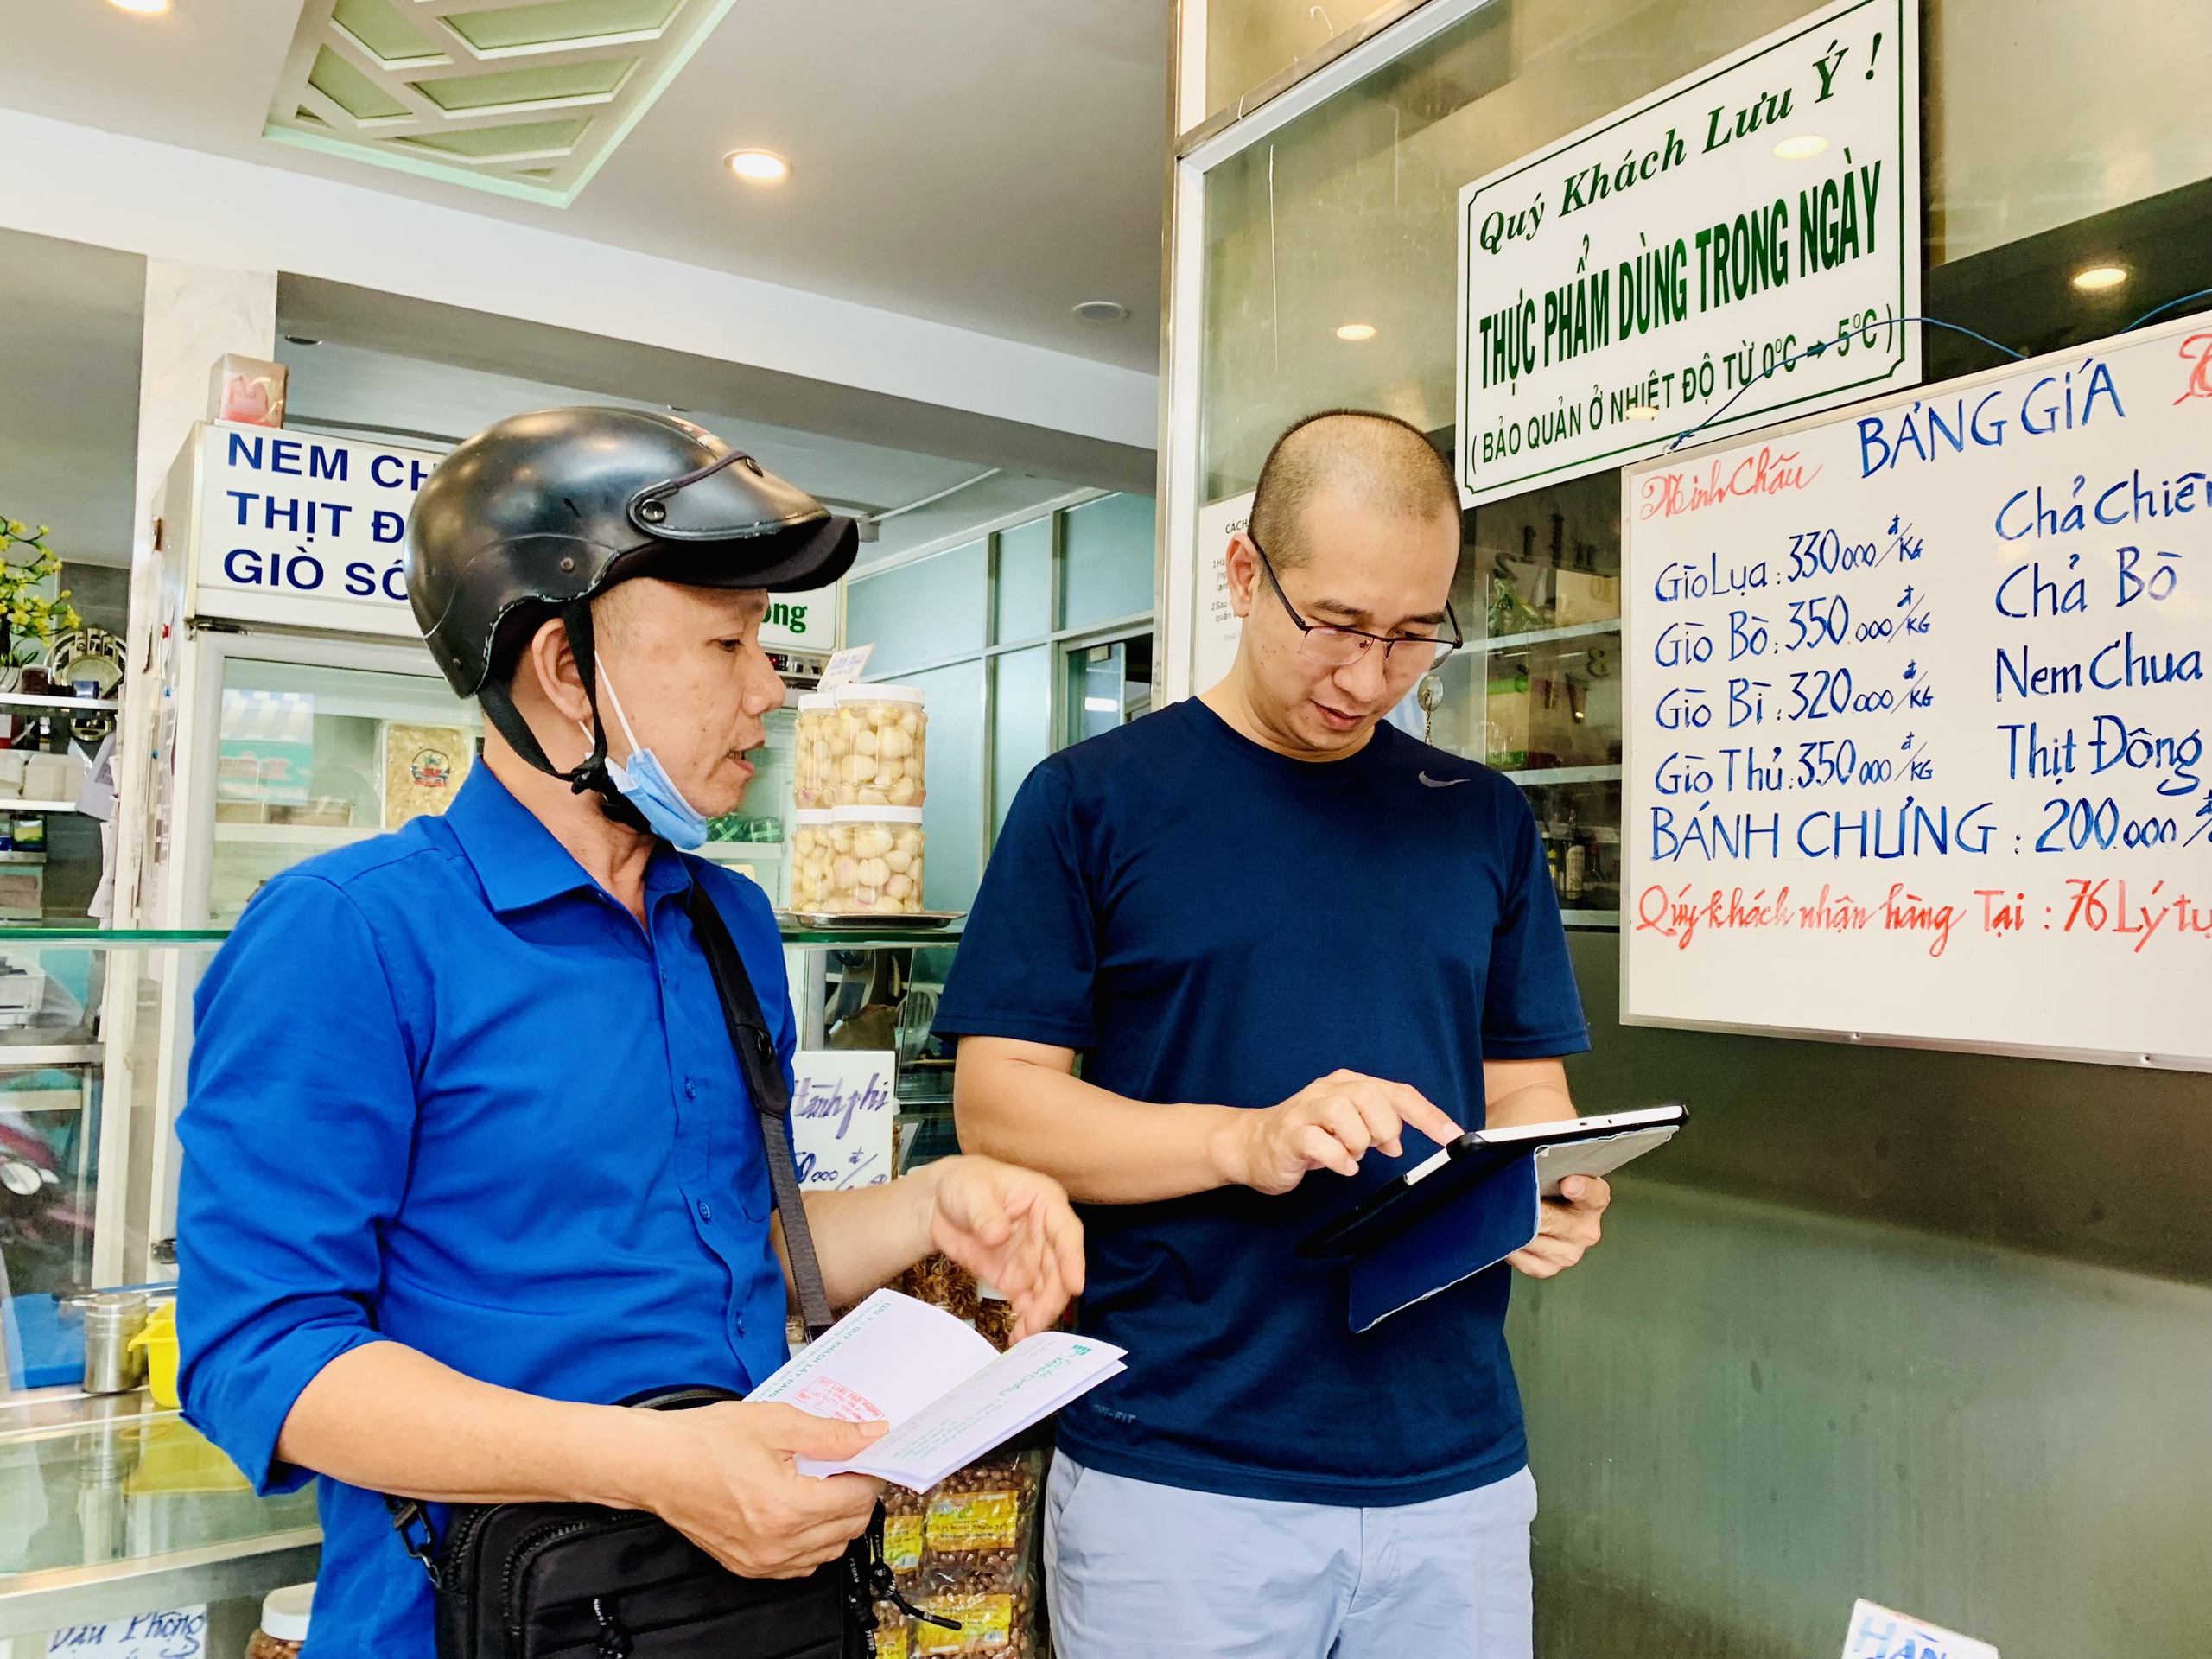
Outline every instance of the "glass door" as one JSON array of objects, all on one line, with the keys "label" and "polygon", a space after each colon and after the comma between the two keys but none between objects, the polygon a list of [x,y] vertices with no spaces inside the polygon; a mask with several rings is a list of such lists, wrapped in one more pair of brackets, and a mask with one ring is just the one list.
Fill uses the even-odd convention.
[{"label": "glass door", "polygon": [[430,675],[227,653],[223,657],[214,760],[213,815],[208,865],[207,919],[217,926],[234,923],[254,893],[275,874],[316,853],[397,828],[418,815],[443,812],[476,760],[482,723],[474,705],[457,699],[442,679]]},{"label": "glass door", "polygon": [[1110,641],[1071,645],[1065,652],[1066,744],[1078,742],[1128,723],[1151,711],[1154,693],[1152,632],[1147,631]]}]

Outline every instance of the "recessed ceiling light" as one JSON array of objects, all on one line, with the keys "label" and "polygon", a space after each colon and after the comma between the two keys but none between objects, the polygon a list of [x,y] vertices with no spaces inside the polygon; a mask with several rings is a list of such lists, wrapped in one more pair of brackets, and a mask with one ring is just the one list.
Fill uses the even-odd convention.
[{"label": "recessed ceiling light", "polygon": [[2099,264],[2088,267],[2075,273],[2072,279],[2072,285],[2082,291],[2094,292],[2111,289],[2126,283],[2129,274],[2126,268],[2114,264]]},{"label": "recessed ceiling light", "polygon": [[111,3],[119,10],[139,15],[157,15],[168,12],[171,8],[171,0],[110,0]]},{"label": "recessed ceiling light", "polygon": [[1654,420],[1659,418],[1660,411],[1656,407],[1646,404],[1640,404],[1629,406],[1624,413],[1628,419],[1643,421]]},{"label": "recessed ceiling light", "polygon": [[1778,158],[1785,160],[1808,159],[1823,153],[1829,146],[1829,142],[1825,137],[1807,134],[1784,138],[1775,146],[1773,153]]},{"label": "recessed ceiling light", "polygon": [[741,149],[729,153],[724,159],[725,165],[736,176],[749,182],[762,183],[779,182],[787,177],[791,169],[787,161],[772,151],[757,149]]},{"label": "recessed ceiling light", "polygon": [[1361,322],[1351,322],[1339,326],[1334,332],[1338,339],[1351,342],[1359,342],[1368,340],[1376,337],[1377,331],[1374,325]]},{"label": "recessed ceiling light", "polygon": [[1084,321],[1096,323],[1114,323],[1125,321],[1129,315],[1127,307],[1117,302],[1106,299],[1093,299],[1080,302],[1072,307],[1073,315]]}]

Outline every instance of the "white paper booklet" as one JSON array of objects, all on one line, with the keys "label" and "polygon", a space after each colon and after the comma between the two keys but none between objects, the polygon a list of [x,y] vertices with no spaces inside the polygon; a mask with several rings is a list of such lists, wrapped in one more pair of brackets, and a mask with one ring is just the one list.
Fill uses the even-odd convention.
[{"label": "white paper booklet", "polygon": [[888,1421],[892,1431],[859,1456],[842,1464],[798,1459],[801,1472],[821,1476],[849,1471],[870,1474],[922,1492],[1123,1369],[1123,1349],[1056,1331],[1032,1336],[1002,1354],[956,1316],[899,1293],[879,1289],[747,1396],[753,1402],[783,1402],[815,1414],[856,1421]]}]

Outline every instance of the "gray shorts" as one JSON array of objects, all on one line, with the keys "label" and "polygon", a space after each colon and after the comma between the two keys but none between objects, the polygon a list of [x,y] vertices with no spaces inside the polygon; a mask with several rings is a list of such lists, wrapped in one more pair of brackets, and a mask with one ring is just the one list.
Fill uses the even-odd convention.
[{"label": "gray shorts", "polygon": [[1536,1511],[1535,1484],[1527,1468],[1490,1485],[1441,1499],[1405,1506],[1357,1508],[1252,1499],[1194,1491],[1090,1471],[1064,1455],[1056,1459],[1046,1491],[1044,1542],[1054,1647],[1063,1659],[1396,1659],[1423,1653],[1491,1659],[1532,1659],[1529,1527]]}]

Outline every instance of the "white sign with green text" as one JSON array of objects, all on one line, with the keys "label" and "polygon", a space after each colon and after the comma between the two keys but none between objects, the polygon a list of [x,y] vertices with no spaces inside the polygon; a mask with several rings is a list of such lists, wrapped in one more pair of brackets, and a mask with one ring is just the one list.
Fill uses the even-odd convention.
[{"label": "white sign with green text", "polygon": [[1459,201],[1459,475],[1476,505],[1656,454],[1688,432],[1699,442],[1823,410],[1918,381],[1921,371],[1917,317],[1921,251],[1917,10],[1901,0],[1840,0],[1462,190]]},{"label": "white sign with green text", "polygon": [[772,594],[760,632],[760,644],[767,649],[814,652],[826,656],[837,648],[838,615],[842,583],[804,593]]}]

